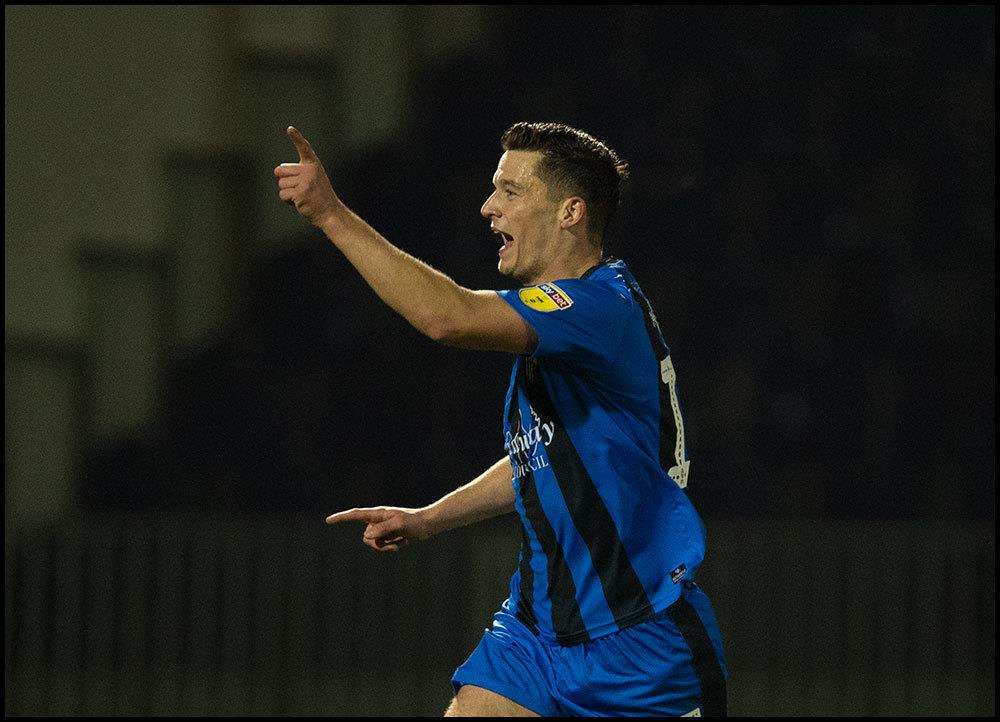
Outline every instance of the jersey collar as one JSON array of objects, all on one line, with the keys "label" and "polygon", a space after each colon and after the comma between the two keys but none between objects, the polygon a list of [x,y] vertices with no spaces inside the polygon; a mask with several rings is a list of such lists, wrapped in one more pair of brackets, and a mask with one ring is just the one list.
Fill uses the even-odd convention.
[{"label": "jersey collar", "polygon": [[602,266],[610,264],[614,262],[619,259],[613,258],[606,258],[602,260],[602,261],[590,268],[580,276],[581,280],[586,278],[593,274],[597,270]]}]

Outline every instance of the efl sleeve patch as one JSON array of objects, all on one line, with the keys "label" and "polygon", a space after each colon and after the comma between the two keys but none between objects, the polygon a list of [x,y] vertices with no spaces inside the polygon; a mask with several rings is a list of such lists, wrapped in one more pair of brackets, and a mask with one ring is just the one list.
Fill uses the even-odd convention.
[{"label": "efl sleeve patch", "polygon": [[525,288],[519,291],[520,300],[528,307],[541,312],[549,312],[567,309],[574,303],[567,293],[551,282],[537,286]]}]

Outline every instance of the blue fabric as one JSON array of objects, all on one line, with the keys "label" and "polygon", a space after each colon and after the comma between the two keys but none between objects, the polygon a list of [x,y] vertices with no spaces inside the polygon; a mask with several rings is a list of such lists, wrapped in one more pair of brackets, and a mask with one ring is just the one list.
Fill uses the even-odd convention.
[{"label": "blue fabric", "polygon": [[[564,646],[546,641],[533,633],[511,613],[509,602],[495,615],[493,624],[466,662],[457,669],[452,680],[455,691],[468,684],[491,690],[543,716],[678,716],[688,714],[702,707],[701,688],[692,661],[692,652],[680,631],[668,615],[669,609],[624,630],[576,646]],[[692,582],[681,585],[683,596],[697,612],[715,648],[716,661],[728,678],[728,673],[722,656],[721,637],[707,598]]]},{"label": "blue fabric", "polygon": [[[549,642],[570,632],[593,640],[663,610],[679,597],[681,579],[692,579],[705,554],[705,528],[686,495],[661,464],[661,365],[650,339],[649,323],[633,292],[642,293],[622,260],[604,263],[581,279],[566,279],[526,289],[497,292],[536,331],[539,341],[531,356],[517,355],[505,401],[504,437],[514,471],[515,504],[530,548],[531,610],[522,610],[521,567],[510,581],[510,608],[523,619],[537,620],[538,633]],[[592,520],[572,517],[564,489],[567,473],[553,468],[548,451],[555,435],[566,434],[596,490],[598,502],[606,508],[624,553],[608,555],[615,559],[626,558],[641,585],[639,609],[625,617],[615,614],[607,598],[615,596],[602,581],[592,552],[594,531],[583,526]],[[526,481],[537,494],[537,507],[548,521],[572,579],[576,599],[554,599],[549,577],[554,548],[540,540],[521,497]],[[554,408],[561,428],[540,418],[528,399],[525,379],[529,366],[541,378],[541,388]],[[577,604],[584,630],[554,629],[553,605]],[[520,428],[511,428],[511,417],[520,418]]]}]

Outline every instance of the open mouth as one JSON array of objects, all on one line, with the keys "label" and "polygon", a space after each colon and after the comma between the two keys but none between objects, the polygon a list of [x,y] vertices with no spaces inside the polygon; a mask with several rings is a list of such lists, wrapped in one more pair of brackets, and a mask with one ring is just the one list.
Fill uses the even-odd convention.
[{"label": "open mouth", "polygon": [[497,229],[493,229],[493,233],[499,236],[503,243],[498,252],[500,255],[506,250],[513,245],[514,241],[513,237],[511,235],[501,231]]}]

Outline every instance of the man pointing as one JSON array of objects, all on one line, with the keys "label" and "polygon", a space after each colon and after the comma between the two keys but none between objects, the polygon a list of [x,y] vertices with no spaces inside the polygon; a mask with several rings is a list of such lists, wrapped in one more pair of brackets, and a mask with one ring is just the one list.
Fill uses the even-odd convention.
[{"label": "man pointing", "polygon": [[516,510],[522,526],[521,552],[508,597],[478,646],[452,678],[456,692],[447,716],[621,715],[723,716],[726,712],[726,672],[720,634],[707,597],[692,581],[705,551],[703,525],[684,492],[690,473],[673,361],[649,302],[623,261],[603,257],[604,231],[618,203],[628,166],[609,147],[582,131],[553,123],[518,123],[506,131],[491,193],[480,211],[501,239],[497,271],[521,284],[512,291],[470,290],[392,245],[340,201],[310,144],[294,127],[287,128],[300,160],[275,167],[280,197],[325,233],[382,299],[427,337],[455,347],[515,353],[502,423],[507,454],[474,480],[423,509],[384,507],[348,510],[329,516],[326,522],[364,521],[363,542],[380,552],[391,552],[444,531]]}]

